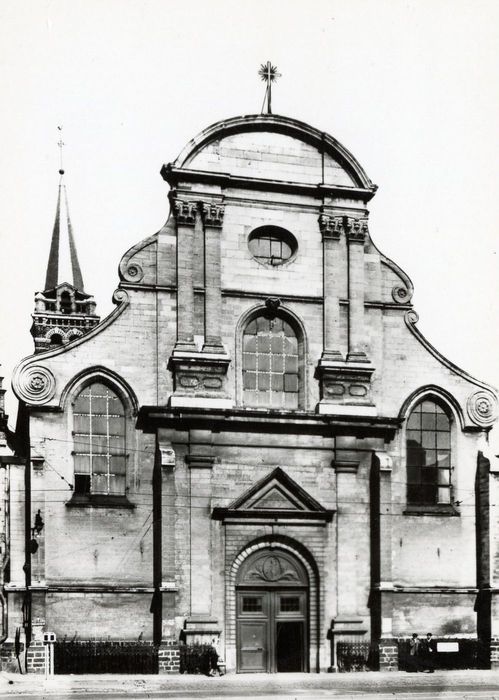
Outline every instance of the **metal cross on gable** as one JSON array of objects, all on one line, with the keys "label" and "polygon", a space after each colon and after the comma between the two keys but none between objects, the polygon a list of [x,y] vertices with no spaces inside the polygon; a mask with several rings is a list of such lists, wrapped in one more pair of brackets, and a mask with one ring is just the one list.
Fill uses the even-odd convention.
[{"label": "metal cross on gable", "polygon": [[277,67],[272,65],[269,60],[267,63],[261,65],[258,73],[263,81],[267,83],[264,99],[261,112],[263,115],[264,111],[265,100],[267,103],[267,113],[270,114],[272,113],[271,106],[271,88],[272,82],[275,82],[282,75],[277,72]]},{"label": "metal cross on gable", "polygon": [[62,126],[58,126],[57,128],[60,133],[60,138],[57,144],[60,150],[60,167],[59,172],[62,176],[64,174],[63,161],[63,148],[65,144],[62,139],[62,131],[63,127]]}]

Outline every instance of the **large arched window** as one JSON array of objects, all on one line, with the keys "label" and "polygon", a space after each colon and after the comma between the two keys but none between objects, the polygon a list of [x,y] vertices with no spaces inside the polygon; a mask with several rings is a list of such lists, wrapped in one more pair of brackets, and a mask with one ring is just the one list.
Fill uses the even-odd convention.
[{"label": "large arched window", "polygon": [[250,321],[243,332],[243,403],[249,406],[261,406],[290,409],[297,409],[299,405],[299,345],[297,336],[291,325],[285,320],[279,317],[271,318],[262,315]]},{"label": "large arched window", "polygon": [[446,410],[438,403],[430,399],[424,399],[414,407],[407,420],[406,439],[407,469],[407,498],[409,504],[418,505],[451,504],[451,420]]},{"label": "large arched window", "polygon": [[126,421],[124,405],[115,392],[103,383],[97,382],[88,385],[77,395],[73,407],[74,431],[74,493],[78,496],[102,495],[107,496],[125,495],[126,456],[125,451],[125,433]]}]

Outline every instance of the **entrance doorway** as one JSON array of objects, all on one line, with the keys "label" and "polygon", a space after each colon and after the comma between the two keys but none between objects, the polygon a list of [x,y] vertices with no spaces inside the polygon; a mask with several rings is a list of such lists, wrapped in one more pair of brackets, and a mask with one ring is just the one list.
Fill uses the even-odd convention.
[{"label": "entrance doorway", "polygon": [[240,574],[237,589],[237,636],[238,672],[302,672],[308,670],[308,582],[306,573],[300,562],[286,552],[264,550],[247,559]]}]

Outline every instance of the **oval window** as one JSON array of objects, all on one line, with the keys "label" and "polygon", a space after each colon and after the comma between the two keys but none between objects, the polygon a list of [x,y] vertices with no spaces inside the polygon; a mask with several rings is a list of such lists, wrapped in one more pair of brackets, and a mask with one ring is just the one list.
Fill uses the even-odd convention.
[{"label": "oval window", "polygon": [[294,255],[297,249],[297,242],[294,236],[287,230],[277,226],[262,226],[252,231],[249,237],[248,242],[249,251],[257,261],[267,265],[277,266],[289,261]]}]

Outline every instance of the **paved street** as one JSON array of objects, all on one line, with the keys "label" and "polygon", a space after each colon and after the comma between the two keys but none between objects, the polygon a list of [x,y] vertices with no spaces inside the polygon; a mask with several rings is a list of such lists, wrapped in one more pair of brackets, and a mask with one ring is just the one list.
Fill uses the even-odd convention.
[{"label": "paved street", "polygon": [[176,698],[183,699],[208,698],[212,700],[235,700],[252,697],[262,700],[273,700],[277,697],[287,700],[320,700],[327,697],[336,700],[352,698],[376,698],[380,700],[396,699],[429,700],[439,699],[466,700],[477,698],[484,700],[499,700],[499,672],[467,671],[456,671],[431,674],[381,673],[336,674],[282,674],[271,676],[262,674],[240,675],[228,675],[221,678],[209,678],[202,676],[58,676],[47,681],[34,675],[22,676],[4,673],[0,675],[0,699],[20,697],[30,700],[98,699],[115,700],[123,698]]}]

